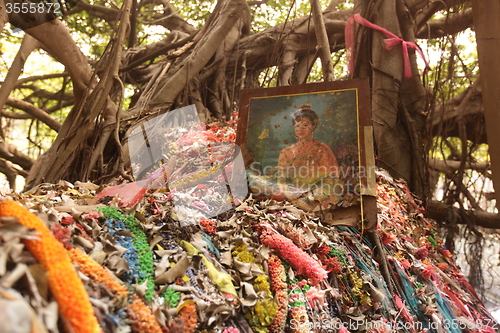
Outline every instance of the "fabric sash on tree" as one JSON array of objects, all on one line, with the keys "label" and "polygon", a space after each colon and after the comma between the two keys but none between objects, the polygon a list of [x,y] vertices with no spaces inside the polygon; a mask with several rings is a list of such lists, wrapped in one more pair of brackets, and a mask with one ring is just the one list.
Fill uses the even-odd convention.
[{"label": "fabric sash on tree", "polygon": [[379,26],[368,21],[359,14],[355,14],[347,20],[345,31],[345,36],[346,48],[348,52],[348,71],[352,74],[354,70],[353,50],[354,48],[354,22],[355,22],[364,26],[381,32],[391,38],[384,39],[386,49],[390,50],[395,46],[400,43],[402,44],[402,48],[404,69],[404,75],[407,79],[412,77],[412,73],[408,50],[409,47],[417,51],[421,56],[425,63],[427,69],[429,65],[422,51],[415,43],[406,41],[387,30]]}]

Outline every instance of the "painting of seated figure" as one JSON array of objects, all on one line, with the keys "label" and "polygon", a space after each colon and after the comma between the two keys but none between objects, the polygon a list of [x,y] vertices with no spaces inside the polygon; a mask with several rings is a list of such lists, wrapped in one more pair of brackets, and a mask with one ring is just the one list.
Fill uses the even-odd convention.
[{"label": "painting of seated figure", "polygon": [[257,197],[263,196],[282,201],[286,200],[307,211],[333,210],[360,204],[361,196],[373,190],[367,166],[373,167],[372,154],[366,154],[372,147],[365,147],[366,135],[366,127],[370,128],[370,114],[367,88],[362,80],[345,81],[251,90],[242,91],[237,143],[244,146],[251,160],[247,163],[247,176],[252,193]]}]

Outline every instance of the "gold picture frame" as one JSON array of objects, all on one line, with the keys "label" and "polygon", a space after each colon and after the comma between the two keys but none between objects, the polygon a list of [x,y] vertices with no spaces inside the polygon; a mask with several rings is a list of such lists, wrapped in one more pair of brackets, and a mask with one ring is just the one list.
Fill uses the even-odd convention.
[{"label": "gold picture frame", "polygon": [[290,201],[299,207],[317,213],[329,224],[354,225],[361,223],[363,228],[373,228],[376,221],[374,157],[372,135],[369,82],[365,79],[355,79],[344,81],[337,81],[259,89],[242,90],[240,96],[239,120],[236,143],[242,148],[245,156],[249,186],[255,196]]}]

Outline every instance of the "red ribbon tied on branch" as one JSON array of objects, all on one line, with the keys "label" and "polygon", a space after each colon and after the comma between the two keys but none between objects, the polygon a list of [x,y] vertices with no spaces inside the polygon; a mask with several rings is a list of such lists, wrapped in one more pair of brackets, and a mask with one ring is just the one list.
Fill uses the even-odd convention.
[{"label": "red ribbon tied on branch", "polygon": [[355,14],[347,20],[345,31],[345,36],[346,48],[348,52],[348,71],[353,74],[354,68],[353,54],[354,40],[354,24],[355,22],[364,26],[381,32],[390,37],[384,40],[386,49],[390,50],[401,42],[402,46],[404,73],[405,78],[412,78],[412,72],[409,57],[408,49],[409,47],[417,51],[421,56],[425,63],[427,69],[429,65],[422,51],[415,43],[406,41],[387,30],[379,26],[368,21],[359,14]]}]

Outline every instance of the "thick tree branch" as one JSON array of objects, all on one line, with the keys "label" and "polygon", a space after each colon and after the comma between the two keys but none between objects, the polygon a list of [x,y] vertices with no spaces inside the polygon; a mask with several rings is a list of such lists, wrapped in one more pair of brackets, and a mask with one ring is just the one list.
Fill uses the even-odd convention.
[{"label": "thick tree branch", "polygon": [[13,168],[11,163],[4,160],[0,159],[0,173],[3,173],[6,177],[9,183],[9,187],[13,190],[15,191],[15,183],[17,174],[18,174],[14,168]]},{"label": "thick tree branch", "polygon": [[301,84],[306,83],[308,75],[309,75],[317,58],[317,51],[311,51],[298,59],[298,60],[293,68],[292,79],[292,85]]},{"label": "thick tree branch", "polygon": [[[13,112],[3,109],[0,114],[2,116],[6,118],[17,119],[33,119],[36,118],[32,115],[25,112],[19,113],[21,112]],[[49,114],[61,110],[62,108],[70,106],[74,104],[74,101],[65,101],[61,103],[58,103],[55,105],[44,110],[41,110]]]},{"label": "thick tree branch", "polygon": [[[238,51],[230,54],[227,62],[228,66],[226,74],[229,78],[234,76],[234,67],[243,59],[247,59],[247,68],[251,71],[258,71],[273,66],[282,65],[281,58],[275,56],[279,51],[284,49],[296,52],[299,59],[311,52],[310,48],[316,46],[316,39],[314,25],[307,16],[287,22],[289,23],[269,28],[260,33],[250,35],[239,40]],[[187,37],[187,41],[172,38],[175,34],[162,41],[138,49],[132,50],[123,65],[122,72],[129,70],[145,62],[153,59],[185,44],[192,36]],[[343,49],[343,37],[346,19],[352,14],[352,9],[324,13],[325,27],[329,37],[330,49]],[[136,69],[132,75],[136,79],[149,78],[150,74],[144,76],[142,68],[140,76]]]},{"label": "thick tree branch", "polygon": [[41,80],[52,79],[50,78],[68,77],[70,73],[64,72],[61,73],[56,73],[41,75],[31,76],[19,79],[16,84],[16,88],[17,88],[26,83],[29,82]]},{"label": "thick tree branch", "polygon": [[445,18],[429,21],[425,21],[421,29],[418,30],[417,35],[416,33],[417,38],[430,39],[438,38],[443,37],[449,35],[453,35],[463,31],[473,26],[473,21],[472,8],[470,8],[455,14],[451,15]]},{"label": "thick tree branch", "polygon": [[79,0],[74,8],[66,13],[67,16],[75,14],[84,11],[95,17],[100,18],[106,21],[107,23],[112,24],[117,21],[120,14],[120,10],[106,7],[101,5],[92,5],[83,0]]},{"label": "thick tree branch", "polygon": [[121,73],[132,69],[147,61],[153,60],[159,56],[164,55],[169,51],[177,48],[183,46],[194,38],[196,33],[192,33],[188,35],[174,31],[162,40],[139,48],[128,50],[126,55],[124,57],[125,60],[123,66],[120,70]]},{"label": "thick tree branch", "polygon": [[25,112],[38,119],[47,125],[52,129],[58,132],[62,126],[60,122],[51,117],[48,113],[32,104],[22,100],[11,97],[8,97],[7,104],[12,107],[19,109]]},{"label": "thick tree branch", "polygon": [[432,134],[445,137],[454,136],[459,137],[459,129],[458,127],[459,121],[466,121],[466,133],[467,139],[477,144],[486,142],[486,134],[484,122],[484,111],[480,81],[479,77],[472,85],[463,92],[449,100],[443,105],[436,107],[432,115],[431,122]]},{"label": "thick tree branch", "polygon": [[[437,171],[442,172],[446,174],[450,174],[456,172],[460,167],[460,161],[450,160],[443,160],[435,158],[429,158],[428,163],[429,161],[429,167]],[[485,162],[476,162],[474,163],[466,162],[465,167],[467,169],[472,169],[482,173],[489,169],[490,164]]]},{"label": "thick tree branch", "polygon": [[5,80],[2,84],[0,91],[0,109],[2,109],[6,102],[13,88],[16,86],[18,78],[22,71],[25,63],[28,57],[35,48],[37,47],[38,43],[35,39],[28,35],[25,35],[21,44],[21,47],[16,55],[7,75]]},{"label": "thick tree branch", "polygon": [[296,51],[290,50],[286,50],[283,54],[279,68],[278,85],[282,86],[287,85],[292,85],[292,76],[296,61]]},{"label": "thick tree branch", "polygon": [[[94,106],[99,109],[105,108],[103,114],[104,120],[101,127],[102,131],[95,147],[95,150],[90,157],[90,163],[84,170],[83,175],[83,179],[88,179],[98,160],[102,156],[105,146],[115,130],[119,131],[115,124],[120,122],[121,114],[121,102],[118,107],[108,98],[115,80],[119,80],[118,74],[123,50],[122,46],[126,37],[127,32],[130,27],[130,20],[132,4],[132,0],[125,0],[120,13],[120,23],[109,54],[109,63],[112,65],[106,71],[97,87],[102,89],[102,93],[100,96],[103,105],[99,105],[100,101]],[[122,160],[123,152],[119,142],[117,142],[118,146],[118,158]],[[93,112],[95,117],[97,113]],[[108,105],[105,107],[105,102]]]},{"label": "thick tree branch", "polygon": [[17,112],[13,112],[3,109],[0,114],[0,116],[7,118],[14,119],[33,119],[33,116],[30,115],[24,112],[23,113]]},{"label": "thick tree branch", "polygon": [[[423,141],[426,136],[426,125],[429,108],[427,97],[427,91],[418,75],[413,75],[410,79],[404,79],[401,83],[400,98],[401,104],[399,108],[400,114],[400,118],[405,125],[411,144],[411,152],[410,156],[411,162],[411,187],[414,192],[425,201],[427,200],[427,176],[425,166],[425,161],[427,157],[427,152],[424,147]],[[411,42],[415,42],[415,37],[413,28],[406,5],[406,1],[402,0],[397,0],[397,14],[400,19],[401,32],[403,39]],[[416,54],[412,52],[409,54],[413,73],[418,73]]]},{"label": "thick tree branch", "polygon": [[481,109],[476,107],[472,108],[466,106],[471,102],[476,101],[480,101],[481,97],[481,86],[478,78],[473,84],[465,89],[465,90],[449,99],[442,105],[437,106],[433,114],[432,123],[432,127],[436,126],[440,123],[460,116],[478,113],[482,113]]},{"label": "thick tree branch", "polygon": [[27,177],[28,173],[27,171],[16,168],[11,162],[6,160],[0,159],[0,172],[4,174],[6,177],[9,183],[9,187],[14,191],[16,191],[16,176],[19,175],[23,177]]},{"label": "thick tree branch", "polygon": [[82,97],[90,81],[92,73],[90,66],[86,58],[74,41],[67,27],[60,20],[56,19],[25,31],[38,40],[51,55],[65,66],[72,79],[76,103]]},{"label": "thick tree branch", "polygon": [[483,228],[500,229],[500,215],[496,213],[492,213],[481,211],[466,210],[461,215],[460,209],[456,207],[447,205],[438,201],[432,201],[427,208],[428,217],[444,223],[452,223],[472,225],[483,227]]},{"label": "thick tree branch", "polygon": [[[75,98],[75,104],[79,104],[90,85],[92,76],[92,71],[86,58],[76,44],[66,26],[60,20],[56,19],[25,31],[38,40],[51,55],[65,66],[72,80]],[[27,189],[45,180],[49,181],[46,174],[54,165],[48,163],[67,162],[68,157],[62,161],[57,156],[60,147],[70,136],[69,132],[73,126],[79,126],[82,124],[74,122],[82,116],[88,118],[88,114],[80,114],[81,108],[74,108],[66,118],[58,133],[57,137],[50,149],[46,153],[43,164],[40,157],[36,168],[33,168],[27,178],[25,189]],[[53,43],[56,39],[57,43]]]},{"label": "thick tree branch", "polygon": [[[420,32],[423,29],[425,29],[425,25],[427,25],[433,16],[439,11],[459,5],[464,3],[469,0],[434,0],[430,1],[426,0],[415,0],[409,6],[415,14],[415,23],[416,31]],[[421,37],[424,38],[429,38],[427,37]],[[439,22],[439,20],[436,21]]]},{"label": "thick tree branch", "polygon": [[129,23],[131,0],[124,2],[120,18],[120,25],[116,36],[111,40],[112,45],[110,51],[103,58],[108,60],[110,65],[106,66],[96,86],[92,91],[88,90],[84,97],[83,103],[72,111],[73,121],[68,126],[64,136],[60,133],[44,158],[44,164],[35,172],[30,174],[27,180],[26,189],[43,181],[55,182],[66,176],[68,172],[75,172],[71,168],[77,158],[78,153],[83,154],[88,153],[86,142],[90,131],[95,128],[95,123],[99,115],[103,115],[104,121],[102,127],[106,133],[101,133],[97,140],[97,147],[94,148],[90,157],[90,162],[85,163],[78,176],[82,179],[87,179],[88,174],[93,168],[96,161],[96,156],[101,156],[105,144],[110,135],[109,128],[119,119],[116,115],[119,110],[109,98],[109,94],[113,86],[114,80],[118,78],[118,71],[120,63],[122,47]]},{"label": "thick tree branch", "polygon": [[132,48],[136,45],[137,41],[137,21],[139,12],[138,1],[139,0],[132,0],[132,4],[130,22],[130,26],[128,40],[128,48]]},{"label": "thick tree branch", "polygon": [[56,100],[69,101],[74,100],[74,95],[71,93],[65,93],[64,91],[52,92],[41,88],[37,86],[32,84],[33,85],[24,85],[18,86],[18,88],[29,89],[33,91],[34,92],[27,96],[26,95],[25,99],[29,99],[32,97],[36,97],[40,98]]},{"label": "thick tree branch", "polygon": [[2,158],[20,166],[24,170],[30,170],[34,162],[34,160],[28,156],[21,152],[17,150],[16,146],[13,145],[0,140],[0,158]]},{"label": "thick tree branch", "polygon": [[[386,169],[396,178],[402,178],[411,184],[412,176],[412,159],[415,152],[411,149],[412,145],[412,136],[406,134],[399,108],[401,88],[401,81],[405,79],[403,69],[403,59],[401,55],[401,46],[399,45],[390,50],[385,49],[385,36],[379,33],[369,31],[372,36],[371,42],[371,50],[367,51],[371,54],[372,78],[372,94],[371,98],[375,148],[377,153],[379,165]],[[377,11],[373,23],[378,25],[401,37],[401,26],[397,11],[396,1],[383,1]],[[368,41],[360,47],[370,45]],[[420,153],[416,158],[421,158]]]},{"label": "thick tree branch", "polygon": [[[247,70],[257,72],[270,67],[280,65],[281,58],[277,57],[275,53],[283,50],[295,51],[298,58],[305,56],[312,51],[311,46],[316,46],[316,39],[314,29],[314,24],[310,24],[309,17],[301,17],[285,24],[281,24],[264,30],[264,31],[242,38],[239,43],[238,48],[238,52],[231,55],[228,64],[237,64],[236,60],[246,58]],[[331,49],[339,49],[344,47],[343,43],[344,35],[345,23],[348,17],[352,15],[352,9],[332,12],[324,12],[325,26],[329,39]]]},{"label": "thick tree branch", "polygon": [[152,25],[158,25],[162,26],[171,31],[178,31],[183,32],[189,34],[197,30],[196,28],[190,24],[180,16],[176,10],[168,1],[162,0],[161,3],[164,7],[163,14],[160,14],[153,16],[153,20],[146,23]]}]

